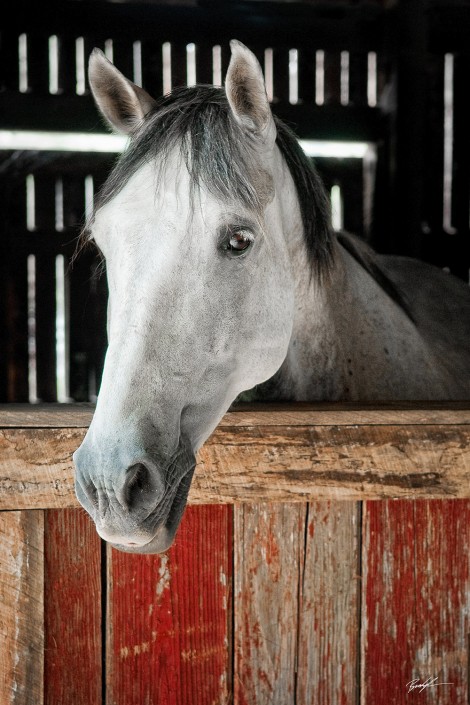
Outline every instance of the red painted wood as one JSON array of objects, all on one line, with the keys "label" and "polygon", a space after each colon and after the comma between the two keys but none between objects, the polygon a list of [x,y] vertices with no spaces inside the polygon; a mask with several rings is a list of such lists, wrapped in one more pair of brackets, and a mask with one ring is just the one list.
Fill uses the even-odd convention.
[{"label": "red painted wood", "polygon": [[[466,500],[421,500],[415,501],[365,502],[363,546],[363,649],[362,702],[377,705],[402,705],[417,701],[421,705],[468,705],[468,635],[470,631],[470,502]],[[407,684],[417,678],[421,684],[434,678],[452,685],[436,685],[409,691]]]},{"label": "red painted wood", "polygon": [[91,519],[82,510],[70,509],[46,511],[45,531],[45,705],[96,705],[101,702],[102,683],[101,610],[101,557],[100,540]]},{"label": "red painted wood", "polygon": [[187,507],[174,545],[165,555],[141,556],[111,550],[109,562],[109,591],[107,657],[107,705],[222,705],[229,702],[230,680],[230,646],[232,559],[232,508],[225,505]]}]

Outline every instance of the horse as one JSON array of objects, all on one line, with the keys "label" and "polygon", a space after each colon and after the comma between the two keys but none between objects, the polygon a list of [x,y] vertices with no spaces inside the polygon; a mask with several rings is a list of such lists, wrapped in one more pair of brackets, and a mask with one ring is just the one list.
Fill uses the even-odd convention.
[{"label": "horse", "polygon": [[232,403],[247,389],[254,400],[450,400],[470,397],[470,289],[465,283],[433,266],[404,257],[379,255],[355,235],[333,232],[325,189],[310,159],[305,156],[292,130],[272,114],[260,65],[249,48],[234,39],[224,88],[201,85],[177,89],[156,100],[129,80],[95,48],[89,59],[89,84],[98,109],[111,128],[128,135],[128,143],[99,194],[84,234],[104,256],[109,289],[108,344],[102,381],[92,422],[75,456],[77,498],[91,516],[101,537],[122,551],[155,554],[169,549],[184,511],[198,451]]}]

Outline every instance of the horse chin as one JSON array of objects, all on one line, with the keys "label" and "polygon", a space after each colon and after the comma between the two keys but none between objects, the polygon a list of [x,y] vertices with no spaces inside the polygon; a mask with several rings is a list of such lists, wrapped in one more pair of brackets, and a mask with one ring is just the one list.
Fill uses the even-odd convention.
[{"label": "horse chin", "polygon": [[155,536],[147,543],[142,545],[124,544],[119,544],[111,543],[110,545],[117,550],[128,553],[145,554],[154,554],[163,553],[171,547],[175,536],[175,532],[171,532],[164,526],[159,528]]},{"label": "horse chin", "polygon": [[121,551],[129,553],[148,554],[157,554],[167,551],[171,546],[173,542],[187,503],[187,498],[194,470],[194,465],[192,470],[183,476],[178,486],[166,520],[164,524],[159,526],[153,538],[146,543],[142,544],[125,543],[121,544],[110,542],[113,547]]}]

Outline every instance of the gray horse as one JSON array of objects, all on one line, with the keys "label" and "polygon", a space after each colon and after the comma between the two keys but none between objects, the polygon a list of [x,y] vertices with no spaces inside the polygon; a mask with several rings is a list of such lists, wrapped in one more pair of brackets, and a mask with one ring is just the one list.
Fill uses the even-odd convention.
[{"label": "gray horse", "polygon": [[171,545],[185,505],[198,451],[239,393],[254,387],[257,399],[320,400],[464,399],[470,397],[470,289],[462,282],[433,267],[406,258],[378,256],[359,240],[348,235],[336,236],[329,226],[329,207],[318,176],[289,129],[271,114],[260,66],[252,52],[234,40],[224,90],[207,86],[180,89],[157,101],[127,79],[96,49],[90,58],[89,81],[98,107],[112,127],[131,136],[129,146],[103,188],[89,226],[90,235],[105,257],[109,287],[108,350],[95,416],[84,441],[75,454],[77,497],[94,519],[99,535],[122,550],[144,553],[161,552]]}]

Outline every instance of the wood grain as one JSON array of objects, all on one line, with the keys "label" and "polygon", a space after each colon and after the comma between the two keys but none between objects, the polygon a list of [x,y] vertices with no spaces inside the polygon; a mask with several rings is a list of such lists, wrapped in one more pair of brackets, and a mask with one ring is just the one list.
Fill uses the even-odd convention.
[{"label": "wood grain", "polygon": [[295,501],[315,499],[379,499],[387,497],[470,497],[470,429],[465,426],[364,426],[264,427],[239,429],[218,428],[201,450],[191,499],[197,502],[199,492],[210,501]]},{"label": "wood grain", "polygon": [[101,551],[100,540],[91,519],[82,510],[47,510],[45,520],[45,701],[49,705],[59,705],[71,703],[75,705],[97,705],[101,700],[102,686],[101,591]]},{"label": "wood grain", "polygon": [[231,686],[230,645],[232,563],[232,508],[225,506],[190,507],[184,517],[174,545],[166,554],[147,556],[126,554],[110,549],[108,562],[109,578],[107,637],[107,705],[141,705],[146,702],[161,705],[188,705],[194,703],[221,705],[228,703]]},{"label": "wood grain", "polygon": [[[361,691],[363,705],[373,702],[377,705],[408,705],[418,699],[421,705],[468,705],[468,635],[470,631],[470,501],[429,501],[365,503],[363,549],[362,645],[363,657]],[[408,692],[407,684],[416,678],[423,684],[429,677],[448,684]]]},{"label": "wood grain", "polygon": [[234,705],[270,705],[277,703],[292,705],[296,704],[296,663],[299,611],[299,574],[303,559],[303,532],[306,508],[305,504],[256,504],[235,507],[234,538],[234,644],[235,655],[234,676]]},{"label": "wood grain", "polygon": [[75,507],[79,506],[74,493],[74,478],[72,460],[72,454],[79,445],[84,434],[83,430],[67,429],[51,429],[41,430],[7,429],[0,432],[0,509],[55,508]]},{"label": "wood grain", "polygon": [[360,561],[361,515],[360,504],[353,502],[313,502],[308,507],[305,536],[305,555],[300,578],[301,602],[300,606],[299,629],[297,702],[321,705],[353,705],[356,701],[359,658],[358,640],[360,629]]},{"label": "wood grain", "polygon": [[[316,403],[298,402],[292,403],[252,404],[240,403],[233,406],[220,421],[219,427],[285,425],[289,426],[324,425],[366,425],[455,424],[470,424],[470,402],[453,401],[449,402],[427,401],[423,402],[326,402]],[[0,428],[87,428],[91,421],[95,406],[90,403],[58,404],[0,404]]]},{"label": "wood grain", "polygon": [[0,405],[0,428],[87,428],[91,421],[95,406],[91,404],[52,404],[42,404],[38,405],[26,404],[16,404],[12,403]]},{"label": "wood grain", "polygon": [[[189,499],[190,504],[274,501],[302,501],[323,499],[442,498],[470,498],[470,424],[410,424],[380,425],[365,423],[361,425],[297,425],[219,426],[201,449]],[[83,438],[84,430],[76,428],[56,429],[52,428],[32,429],[4,428],[0,433],[0,509],[53,508],[77,506],[73,485],[72,454]]]},{"label": "wood grain", "polygon": [[0,563],[0,637],[1,641],[0,654],[0,704],[5,705],[44,705],[43,678],[44,619],[43,608],[43,591],[44,557],[43,545],[44,523],[43,511],[27,511],[25,512],[0,512],[0,534],[1,540]]}]

